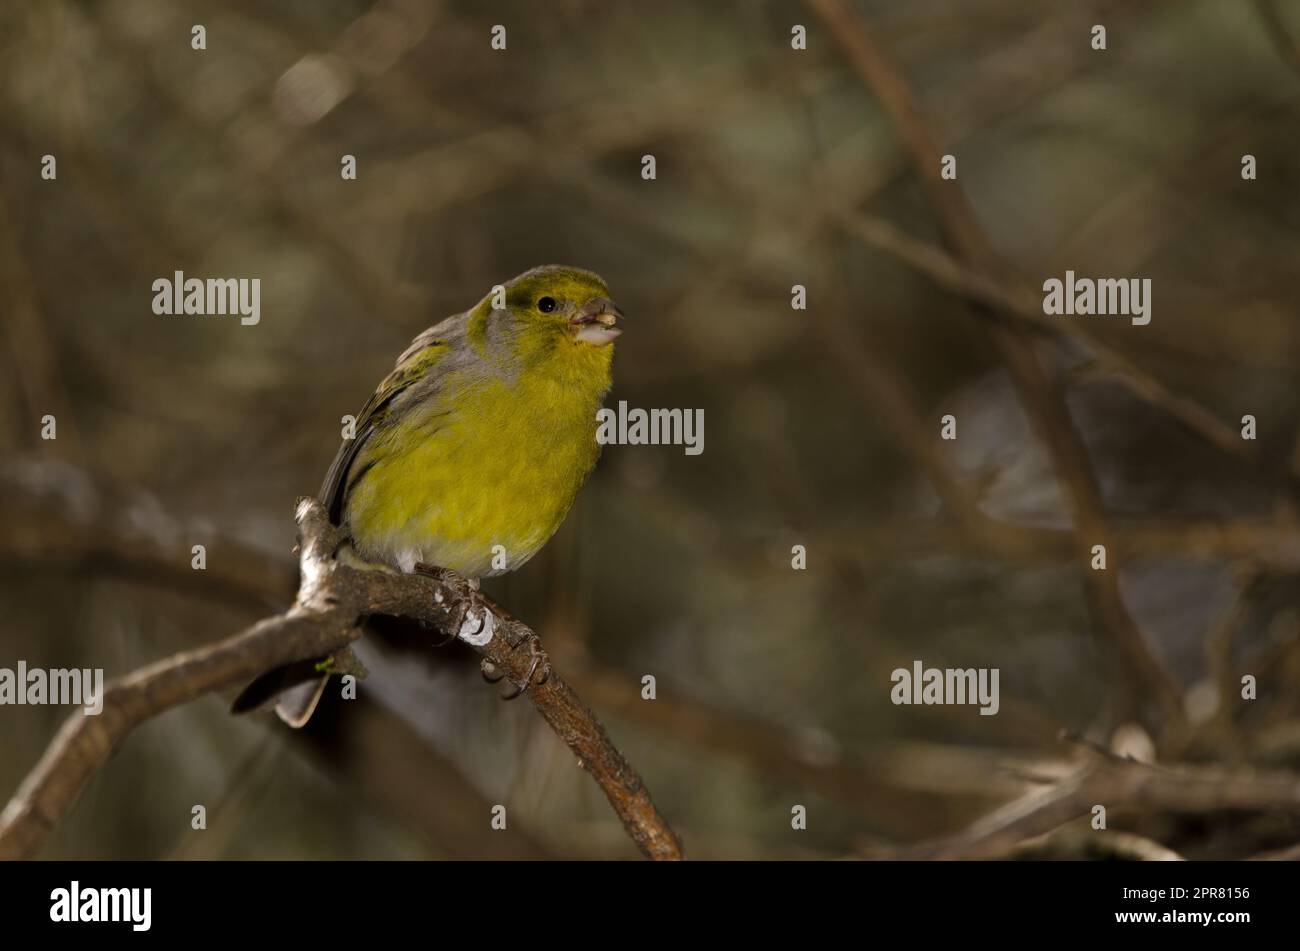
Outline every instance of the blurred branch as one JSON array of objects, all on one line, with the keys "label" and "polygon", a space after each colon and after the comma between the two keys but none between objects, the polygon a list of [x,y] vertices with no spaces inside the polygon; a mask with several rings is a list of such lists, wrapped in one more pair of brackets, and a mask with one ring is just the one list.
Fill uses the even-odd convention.
[{"label": "blurred branch", "polygon": [[[133,73],[138,82],[198,140],[214,144],[219,154],[238,175],[238,185],[252,192],[260,205],[282,222],[305,247],[313,248],[337,276],[351,288],[359,300],[370,304],[373,311],[396,321],[418,314],[420,302],[396,289],[386,264],[378,260],[373,250],[346,233],[334,215],[325,214],[313,203],[299,198],[292,186],[297,175],[268,168],[230,128],[221,126],[196,105],[183,84],[164,74],[151,47],[136,40],[113,13],[105,11],[97,19],[105,37],[117,43],[120,64]],[[259,142],[259,146],[288,148],[288,133],[278,125]]]},{"label": "blurred branch", "polygon": [[[1017,756],[1003,750],[987,751],[904,742],[873,750],[869,757],[853,756],[837,747],[820,747],[795,731],[712,708],[664,686],[653,704],[642,700],[635,681],[622,672],[582,655],[564,659],[572,681],[611,718],[625,717],[641,726],[673,737],[674,741],[692,747],[697,755],[727,757],[772,779],[820,794],[876,822],[884,814],[903,824],[912,821],[907,808],[920,796],[978,800],[982,805],[1024,788],[1024,783],[1013,776],[1003,765],[1018,762]],[[928,826],[928,814],[916,828]]]},{"label": "blurred branch", "polygon": [[1279,56],[1287,66],[1300,76],[1300,43],[1291,35],[1277,7],[1275,0],[1255,0],[1255,7],[1269,39]]},{"label": "blurred branch", "polygon": [[208,800],[207,818],[212,828],[203,836],[194,836],[192,827],[184,827],[176,837],[172,845],[160,853],[159,858],[168,861],[220,858],[237,833],[241,822],[252,808],[252,801],[262,793],[279,770],[279,758],[283,753],[283,744],[275,742],[279,737],[268,731],[245,756],[226,771],[226,784],[217,798]]},{"label": "blurred branch", "polygon": [[1120,353],[1102,343],[1079,324],[1048,318],[1042,311],[1040,298],[1026,285],[1000,281],[967,266],[943,250],[908,235],[886,220],[839,208],[840,225],[864,243],[891,256],[933,280],[936,284],[971,302],[990,307],[1042,333],[1068,338],[1091,352],[1096,364],[1092,375],[1114,380],[1135,396],[1156,407],[1219,450],[1235,456],[1252,456],[1253,444],[1241,439],[1239,433],[1193,400],[1170,392],[1166,386]]},{"label": "blurred branch", "polygon": [[[132,580],[161,581],[180,590],[240,603],[258,611],[287,600],[294,592],[294,573],[289,559],[251,546],[170,516],[147,494],[122,490],[78,467],[57,461],[22,459],[0,466],[0,515],[6,530],[0,536],[0,562],[54,562],[77,566],[85,565]],[[190,567],[190,546],[202,542],[210,553],[227,552],[233,557],[211,558],[203,572]]]},{"label": "blurred branch", "polygon": [[47,414],[53,415],[63,432],[61,439],[74,457],[79,455],[76,434],[76,422],[61,374],[58,355],[47,331],[47,323],[40,314],[35,283],[20,248],[22,238],[9,214],[6,198],[0,192],[0,287],[6,288],[6,317],[4,321],[12,370],[19,383],[26,404],[28,432],[33,437],[39,430],[41,418]]},{"label": "blurred branch", "polygon": [[1300,861],[1300,842],[1291,846],[1282,849],[1265,852],[1251,857],[1252,860],[1275,861]]},{"label": "blurred branch", "polygon": [[1234,645],[1248,618],[1261,574],[1256,564],[1247,564],[1238,570],[1236,597],[1226,610],[1206,631],[1204,645],[1208,678],[1216,687],[1218,702],[1209,721],[1201,726],[1201,732],[1215,730],[1223,732],[1226,747],[1235,732],[1232,706],[1223,701],[1237,690],[1239,673],[1233,663]]},{"label": "blurred branch", "polygon": [[1027,841],[1012,851],[1008,857],[1017,860],[1092,860],[1115,861],[1186,861],[1183,856],[1157,841],[1128,832],[1113,830],[1096,836],[1091,829],[1066,826],[1047,836]]},{"label": "blurred branch", "polygon": [[[147,495],[121,489],[102,477],[59,461],[43,462],[28,458],[0,466],[0,523],[7,529],[0,536],[0,565],[46,570],[55,568],[155,585],[259,612],[292,597],[296,585],[294,563],[287,553],[269,552],[228,536],[216,537],[151,504]],[[508,837],[467,827],[462,818],[486,802],[451,761],[418,736],[401,716],[360,696],[347,707],[349,713],[325,739],[317,728],[325,713],[319,709],[309,728],[289,735],[307,745],[372,807],[392,817],[441,852],[461,857],[542,858],[546,853],[524,834],[513,831]],[[202,573],[189,567],[188,540],[206,542],[215,555]],[[382,779],[395,764],[421,777],[415,784]],[[439,810],[422,807],[418,790],[439,789]],[[209,843],[203,855],[219,855],[219,847]],[[132,514],[148,510],[147,525]]]},{"label": "blurred branch", "polygon": [[[435,850],[434,854],[469,860],[534,860],[580,856],[566,852],[556,855],[534,838],[512,812],[508,830],[493,830],[487,822],[467,821],[466,817],[488,817],[493,805],[456,764],[429,744],[402,714],[359,694],[355,700],[335,703],[318,710],[306,729],[291,731],[291,739],[300,739],[363,803],[398,822],[405,834]],[[435,789],[438,808],[430,809],[430,794]]]},{"label": "blurred branch", "polygon": [[[1281,514],[1276,519],[1243,517],[1224,519],[1128,517],[1115,519],[1112,528],[1117,551],[1124,560],[1156,555],[1254,564],[1261,570],[1282,574],[1300,571],[1300,524]],[[823,543],[838,552],[894,558],[909,555],[924,556],[938,551],[980,553],[1041,565],[1044,561],[1075,557],[1076,538],[1071,530],[986,517],[977,533],[932,519],[901,518],[866,526],[851,524],[827,532]]]},{"label": "blurred branch", "polygon": [[[579,651],[562,654],[569,680],[584,698],[614,719],[621,719],[689,746],[702,755],[724,755],[768,778],[813,790],[873,820],[891,815],[905,834],[925,834],[929,812],[915,813],[916,802],[944,803],[944,812],[970,812],[1024,788],[1004,769],[1010,754],[902,744],[863,758],[842,750],[812,749],[796,731],[706,705],[677,690],[665,689],[653,705],[640,700],[640,685],[624,672]],[[82,566],[89,570],[258,609],[291,596],[294,587],[288,559],[227,538],[211,544],[224,555],[211,559],[205,572],[191,570],[182,545],[162,543],[156,535],[185,535],[184,521],[154,510],[154,532],[143,534],[117,515],[140,504],[77,467],[24,460],[0,468],[0,522],[8,529],[0,538],[0,564]],[[464,784],[454,766],[411,734],[410,726],[383,709],[354,702],[336,734],[314,745],[371,805],[394,817],[439,848],[458,854],[485,856],[504,842],[474,838],[472,851],[466,851],[466,838],[441,813],[468,814],[459,806],[425,816],[405,784],[375,783],[376,771],[393,762],[439,780],[415,788],[440,788],[444,807],[451,790]],[[1005,698],[999,726],[1010,726],[1016,740],[1051,737],[1059,727],[1059,720],[1016,724],[1016,699]],[[920,525],[899,528],[899,543],[922,536],[943,541],[948,535],[926,535]],[[724,561],[738,565],[752,549],[736,548]],[[513,852],[524,857],[533,845],[521,838]],[[901,652],[880,661],[894,667],[906,662]],[[381,756],[373,751],[399,744],[402,752]],[[351,741],[348,736],[363,729],[370,739]],[[370,764],[364,770],[354,765],[354,753]],[[936,707],[934,715],[948,715],[954,708]],[[306,732],[310,734],[323,713],[319,711]]]},{"label": "blurred branch", "polygon": [[75,196],[81,213],[89,220],[100,220],[116,239],[103,244],[104,249],[131,277],[150,282],[158,272],[151,262],[162,262],[188,269],[201,261],[202,249],[190,229],[177,224],[173,212],[165,213],[141,198],[141,190],[91,148],[83,147],[75,137],[56,130],[46,134],[35,133],[15,117],[0,110],[0,141],[25,154],[38,154],[48,150],[58,155],[65,168],[69,166],[77,170],[67,183]]},{"label": "blurred branch", "polygon": [[1282,771],[1228,771],[1216,767],[1184,766],[1166,768],[1115,757],[1097,749],[1086,747],[1087,762],[1066,778],[1005,805],[954,836],[908,850],[902,857],[914,859],[954,859],[993,858],[1007,855],[1027,839],[1044,835],[1079,817],[1089,814],[1094,806],[1103,805],[1111,817],[1117,810],[1202,813],[1220,810],[1280,810],[1300,815],[1300,776]]},{"label": "blurred branch", "polygon": [[[477,649],[494,668],[517,683],[529,683],[535,672],[536,657],[530,648],[538,644],[535,633],[458,579],[358,570],[335,558],[345,539],[315,500],[303,499],[299,506],[301,584],[296,601],[286,613],[267,618],[219,643],[161,661],[105,686],[102,714],[92,718],[80,713],[69,718],[0,816],[0,859],[34,855],[51,829],[62,819],[87,781],[102,767],[117,744],[139,725],[162,712],[216,690],[234,686],[278,665],[337,653],[361,635],[363,617],[373,614],[407,617],[427,623],[447,635],[457,635],[470,620],[491,637]],[[553,670],[544,683],[532,683],[527,694],[546,721],[598,782],[634,842],[649,858],[683,858],[679,840],[652,803],[642,780],[614,745],[592,713]]]},{"label": "blurred branch", "polygon": [[903,450],[926,474],[948,513],[973,538],[987,533],[987,517],[980,511],[976,492],[963,480],[948,456],[931,436],[934,426],[923,416],[903,376],[861,342],[841,310],[837,308],[828,317],[826,324],[828,357],[841,362],[847,371],[844,379],[855,389],[866,412],[880,416],[893,438]]},{"label": "blurred branch", "polygon": [[[0,467],[0,521],[7,529],[0,537],[0,565],[80,568],[130,581],[162,584],[170,589],[259,610],[293,596],[294,582],[290,559],[227,537],[210,541],[210,550],[221,552],[202,573],[190,569],[187,546],[162,540],[170,536],[207,540],[175,516],[154,508],[150,530],[143,531],[121,515],[145,504],[82,469],[68,465],[25,459]],[[862,763],[845,756],[810,755],[791,731],[704,705],[676,691],[667,691],[652,705],[640,700],[640,684],[616,667],[601,664],[581,650],[563,654],[569,679],[582,694],[602,710],[705,751],[731,756],[765,775],[818,790],[822,794],[876,816],[887,808],[888,797],[912,794],[911,779],[875,761]],[[898,537],[877,547],[899,551],[920,537],[938,544],[962,541],[950,532],[938,534],[912,522],[890,528]],[[975,787],[961,787],[960,794],[997,795],[1004,787],[982,781]],[[739,565],[754,554],[752,547],[738,546],[722,560],[729,565]],[[1028,733],[1036,737],[1051,737],[1059,727],[1059,720],[1045,720]],[[660,512],[667,524],[688,517],[685,511]],[[1015,722],[1006,716],[1015,706],[1008,697],[998,722]],[[863,546],[860,529],[852,534],[853,551]],[[667,504],[665,497],[647,496],[644,504]],[[393,759],[413,768],[410,752]],[[1067,547],[1069,534],[1062,532],[1054,544]],[[404,724],[389,723],[387,730],[409,730]],[[904,661],[901,654],[887,660],[894,666]],[[945,707],[934,710],[939,716],[950,711]]]},{"label": "blurred branch", "polygon": [[[992,322],[991,334],[1038,435],[1052,459],[1062,490],[1073,504],[1078,550],[1089,605],[1095,619],[1123,662],[1121,668],[1130,678],[1130,703],[1136,707],[1146,692],[1158,699],[1168,724],[1180,729],[1184,721],[1179,685],[1150,651],[1124,603],[1115,570],[1096,571],[1088,569],[1092,545],[1113,547],[1100,490],[1087,450],[1072,421],[1060,387],[1048,375],[1023,330]],[[808,4],[828,26],[853,67],[875,97],[912,155],[913,163],[947,239],[959,258],[978,272],[1001,278],[1005,271],[959,186],[942,180],[940,154],[917,101],[902,75],[876,44],[867,26],[840,0],[807,0]]]}]

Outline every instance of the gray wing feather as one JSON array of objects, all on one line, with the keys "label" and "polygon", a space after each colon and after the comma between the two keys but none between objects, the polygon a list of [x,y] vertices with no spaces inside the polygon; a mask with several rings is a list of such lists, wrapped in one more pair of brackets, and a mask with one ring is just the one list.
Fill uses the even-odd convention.
[{"label": "gray wing feather", "polygon": [[417,377],[403,377],[402,371],[406,362],[433,344],[441,342],[448,344],[451,354],[463,354],[467,314],[463,313],[448,318],[420,333],[397,359],[394,369],[369,399],[358,417],[356,436],[342,443],[327,473],[321,489],[320,498],[334,524],[341,524],[352,467],[358,455],[369,439],[388,417],[386,411],[412,390],[419,390],[426,396],[436,384],[435,380],[421,380]]}]

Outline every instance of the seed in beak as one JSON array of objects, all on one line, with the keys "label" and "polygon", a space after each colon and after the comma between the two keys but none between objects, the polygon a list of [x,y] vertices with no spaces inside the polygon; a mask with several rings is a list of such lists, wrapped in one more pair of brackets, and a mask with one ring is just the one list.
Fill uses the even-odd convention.
[{"label": "seed in beak", "polygon": [[606,312],[596,315],[595,321],[606,327],[613,327],[617,319],[615,314]]}]

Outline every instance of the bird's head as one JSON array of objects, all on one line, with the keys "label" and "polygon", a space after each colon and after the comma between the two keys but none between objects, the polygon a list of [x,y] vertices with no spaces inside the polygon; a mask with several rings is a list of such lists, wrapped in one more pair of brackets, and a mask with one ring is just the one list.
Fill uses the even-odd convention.
[{"label": "bird's head", "polygon": [[528,271],[491,290],[471,313],[469,328],[470,341],[485,357],[540,370],[548,366],[560,378],[608,380],[614,341],[622,332],[622,314],[610,298],[609,288],[596,273],[572,267],[548,264]]}]

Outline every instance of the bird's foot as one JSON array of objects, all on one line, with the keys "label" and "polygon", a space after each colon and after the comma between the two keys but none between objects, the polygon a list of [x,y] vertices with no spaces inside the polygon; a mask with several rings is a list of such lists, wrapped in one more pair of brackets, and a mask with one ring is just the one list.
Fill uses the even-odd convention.
[{"label": "bird's foot", "polygon": [[[459,639],[476,646],[481,646],[489,641],[495,628],[495,618],[479,593],[478,579],[468,579],[453,570],[416,562],[412,572],[425,575],[453,587],[462,587],[467,596],[459,598],[456,615],[449,626],[450,634],[434,647],[443,647]],[[436,596],[441,602],[441,593]]]},{"label": "bird's foot", "polygon": [[[551,666],[548,655],[536,634],[531,634],[511,650],[526,646],[530,656],[528,672],[520,682],[511,681],[512,691],[501,696],[505,700],[514,700],[527,691],[534,684],[539,686],[547,682],[551,673]],[[505,676],[492,661],[485,658],[480,665],[484,680],[494,684],[502,680]]]},{"label": "bird's foot", "polygon": [[[449,627],[454,632],[437,646],[442,646],[458,639],[477,647],[483,647],[493,639],[500,622],[506,622],[506,639],[512,651],[526,648],[529,655],[527,674],[519,681],[510,680],[513,690],[501,698],[508,700],[515,699],[527,691],[530,686],[546,684],[552,669],[547,653],[536,634],[530,632],[528,636],[516,642],[509,636],[511,617],[479,590],[478,579],[468,579],[449,569],[418,563],[414,567],[415,572],[425,574],[451,586],[460,587],[465,596],[458,598],[459,604],[455,617]],[[480,665],[484,679],[494,684],[507,677],[491,660],[484,658]]]}]

